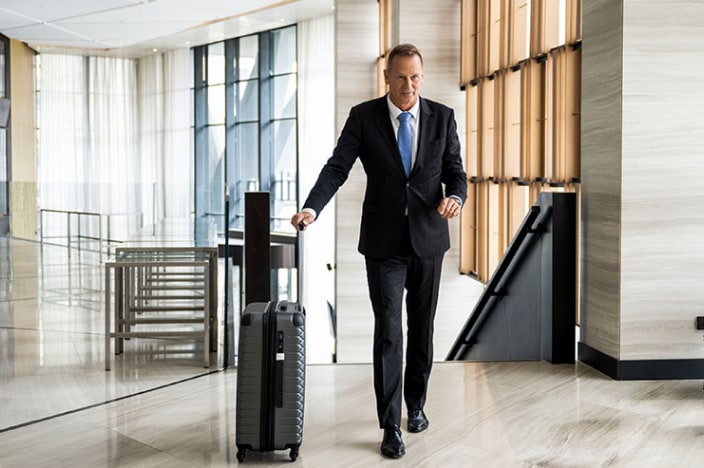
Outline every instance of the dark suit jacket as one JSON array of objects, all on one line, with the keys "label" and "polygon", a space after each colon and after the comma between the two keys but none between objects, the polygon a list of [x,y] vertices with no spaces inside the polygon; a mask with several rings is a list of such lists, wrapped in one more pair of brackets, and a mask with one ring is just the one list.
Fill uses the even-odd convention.
[{"label": "dark suit jacket", "polygon": [[319,214],[346,179],[357,158],[361,159],[367,178],[367,184],[363,206],[358,251],[366,256],[381,259],[394,256],[399,245],[405,222],[404,218],[407,206],[411,243],[417,255],[423,257],[440,255],[450,248],[448,224],[436,210],[443,197],[454,195],[466,201],[467,181],[460,154],[460,147],[453,110],[441,104],[420,98],[420,124],[416,159],[409,178],[405,176],[385,96],[355,106],[351,110],[332,155],[323,168],[303,207],[313,209]]}]

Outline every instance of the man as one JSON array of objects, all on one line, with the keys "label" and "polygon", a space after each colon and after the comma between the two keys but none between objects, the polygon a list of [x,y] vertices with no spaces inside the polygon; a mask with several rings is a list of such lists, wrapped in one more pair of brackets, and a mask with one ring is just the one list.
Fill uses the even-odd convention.
[{"label": "man", "polygon": [[[433,325],[438,296],[442,259],[450,245],[447,219],[457,216],[466,197],[467,182],[460,155],[460,147],[453,110],[443,105],[418,96],[423,80],[423,65],[421,53],[411,44],[401,44],[390,51],[384,76],[390,92],[385,96],[352,107],[332,155],[323,168],[301,211],[292,217],[291,222],[296,229],[303,230],[312,223],[346,179],[357,158],[361,160],[367,178],[358,249],[365,257],[369,293],[375,319],[373,353],[374,385],[379,423],[384,432],[381,451],[384,456],[396,459],[406,454],[400,427],[402,399],[402,390],[408,412],[407,428],[409,432],[421,432],[428,427],[428,420],[423,410],[433,358]],[[403,355],[402,307],[404,288],[406,289],[407,331],[406,369],[402,379]]]}]

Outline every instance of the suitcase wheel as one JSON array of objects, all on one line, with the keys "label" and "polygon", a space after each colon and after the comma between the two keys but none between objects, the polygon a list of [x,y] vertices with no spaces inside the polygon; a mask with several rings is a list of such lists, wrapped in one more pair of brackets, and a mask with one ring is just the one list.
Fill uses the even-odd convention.
[{"label": "suitcase wheel", "polygon": [[244,448],[239,448],[236,456],[238,461],[240,463],[244,461],[246,456],[246,449]]},{"label": "suitcase wheel", "polygon": [[299,452],[299,451],[298,447],[294,447],[290,449],[290,451],[289,456],[292,462],[295,462],[297,459]]}]

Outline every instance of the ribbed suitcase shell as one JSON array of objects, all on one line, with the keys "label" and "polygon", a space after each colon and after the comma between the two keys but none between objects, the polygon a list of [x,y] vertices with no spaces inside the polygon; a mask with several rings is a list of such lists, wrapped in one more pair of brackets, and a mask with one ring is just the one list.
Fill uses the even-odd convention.
[{"label": "ribbed suitcase shell", "polygon": [[236,410],[236,444],[238,448],[237,458],[241,463],[245,459],[247,450],[265,451],[290,449],[290,459],[296,461],[302,439],[304,404],[305,369],[305,313],[297,303],[283,301],[276,303],[251,303],[245,308],[240,321]]}]

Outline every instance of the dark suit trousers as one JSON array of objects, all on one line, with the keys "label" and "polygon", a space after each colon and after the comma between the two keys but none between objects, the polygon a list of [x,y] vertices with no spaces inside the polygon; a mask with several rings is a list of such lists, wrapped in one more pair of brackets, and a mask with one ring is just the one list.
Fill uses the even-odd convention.
[{"label": "dark suit trousers", "polygon": [[[432,257],[417,257],[411,248],[406,227],[406,234],[397,254],[389,259],[365,258],[369,291],[375,318],[373,351],[374,385],[379,423],[381,428],[401,424],[402,389],[407,409],[422,409],[425,403],[428,382],[433,360],[433,323],[437,305],[443,255]],[[405,374],[403,370],[403,349],[402,306],[404,289],[406,289],[407,334]]]}]

